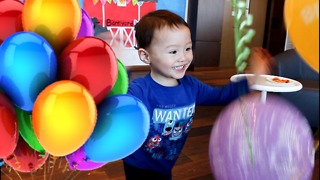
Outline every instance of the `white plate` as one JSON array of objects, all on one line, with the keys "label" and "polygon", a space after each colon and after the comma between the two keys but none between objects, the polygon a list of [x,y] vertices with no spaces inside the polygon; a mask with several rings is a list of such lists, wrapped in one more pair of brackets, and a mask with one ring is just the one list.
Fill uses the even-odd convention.
[{"label": "white plate", "polygon": [[[271,84],[279,86],[295,86],[294,81],[287,78],[279,77],[275,76],[273,77],[266,77],[266,78],[268,82],[268,84]],[[275,78],[279,78],[281,80],[289,80],[289,82],[285,83],[287,82],[277,82],[273,80]]]},{"label": "white plate", "polygon": [[[255,81],[255,84],[251,85],[250,88],[250,89],[263,91],[274,92],[290,92],[299,91],[303,87],[301,83],[295,80],[289,78],[277,76],[269,75],[259,75]],[[233,75],[230,79],[232,82],[236,82],[243,78],[250,76],[255,76],[252,74],[235,74],[237,75]],[[287,83],[282,83],[273,81],[272,79],[274,78],[277,77],[280,79],[286,79],[290,81]]]}]

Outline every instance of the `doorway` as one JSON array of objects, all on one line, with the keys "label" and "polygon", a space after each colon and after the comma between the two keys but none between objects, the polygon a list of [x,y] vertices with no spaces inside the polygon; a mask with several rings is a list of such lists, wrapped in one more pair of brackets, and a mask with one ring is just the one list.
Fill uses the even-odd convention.
[{"label": "doorway", "polygon": [[263,47],[269,50],[269,51],[273,56],[278,54],[284,51],[285,44],[286,38],[286,29],[285,25],[283,11],[284,13],[284,4],[285,0],[268,0],[266,20],[264,38],[263,43]]}]

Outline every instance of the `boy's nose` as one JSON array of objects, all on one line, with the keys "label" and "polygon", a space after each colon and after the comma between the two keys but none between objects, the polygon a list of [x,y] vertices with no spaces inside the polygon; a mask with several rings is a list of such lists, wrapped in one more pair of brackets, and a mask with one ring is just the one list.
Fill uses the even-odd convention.
[{"label": "boy's nose", "polygon": [[179,62],[183,62],[187,60],[187,58],[188,58],[186,53],[182,53],[179,59],[178,60]]}]

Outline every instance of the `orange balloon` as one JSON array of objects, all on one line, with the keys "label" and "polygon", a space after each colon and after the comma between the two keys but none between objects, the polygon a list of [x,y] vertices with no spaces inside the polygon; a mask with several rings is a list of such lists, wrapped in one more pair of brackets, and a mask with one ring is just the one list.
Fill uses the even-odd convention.
[{"label": "orange balloon", "polygon": [[96,124],[97,114],[96,106],[93,98],[85,87],[79,83],[69,80],[63,80],[61,81],[57,81],[46,87],[38,96],[34,104],[34,107],[32,113],[32,124],[37,138],[44,149],[52,155],[57,156],[64,156],[75,151],[83,145],[92,133]]},{"label": "orange balloon", "polygon": [[284,8],[284,16],[286,27],[287,27],[289,36],[293,44],[297,51],[303,58],[307,64],[319,73],[319,0],[286,0]]},{"label": "orange balloon", "polygon": [[22,23],[24,31],[31,31],[36,33],[44,37],[51,45],[55,51],[57,57],[63,49],[65,47],[72,41],[76,38],[79,31],[82,19],[82,15],[81,8],[77,0],[26,0],[24,6],[22,14]]}]

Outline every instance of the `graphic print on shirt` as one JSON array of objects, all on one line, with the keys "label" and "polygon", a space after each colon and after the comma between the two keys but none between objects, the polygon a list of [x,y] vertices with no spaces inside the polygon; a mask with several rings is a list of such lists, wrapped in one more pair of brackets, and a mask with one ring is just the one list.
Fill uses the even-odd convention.
[{"label": "graphic print on shirt", "polygon": [[147,147],[151,149],[155,148],[156,147],[160,147],[160,143],[162,139],[161,138],[160,136],[156,135],[151,138],[149,140],[147,144]]},{"label": "graphic print on shirt", "polygon": [[171,134],[172,132],[173,127],[174,129],[174,120],[169,119],[165,124],[163,130],[162,134],[163,136],[167,136]]},{"label": "graphic print on shirt", "polygon": [[176,160],[178,157],[185,141],[188,132],[189,132],[192,125],[195,108],[194,102],[193,104],[186,106],[176,108],[166,109],[159,108],[155,108],[152,115],[152,123],[149,135],[144,147],[147,152],[149,152],[154,159],[159,159]]}]

